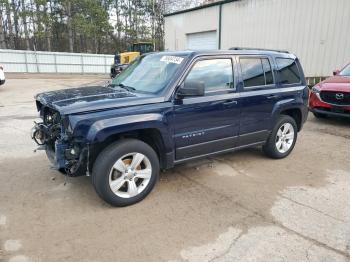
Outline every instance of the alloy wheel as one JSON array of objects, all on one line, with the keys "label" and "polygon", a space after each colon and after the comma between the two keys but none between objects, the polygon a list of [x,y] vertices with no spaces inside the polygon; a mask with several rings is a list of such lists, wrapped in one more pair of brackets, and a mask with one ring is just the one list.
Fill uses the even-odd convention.
[{"label": "alloy wheel", "polygon": [[277,133],[276,138],[275,144],[277,149],[279,152],[284,154],[285,153],[292,147],[294,140],[294,129],[293,125],[289,123],[284,123],[279,129]]},{"label": "alloy wheel", "polygon": [[146,188],[150,181],[152,174],[152,167],[149,159],[144,155],[140,153],[130,153],[123,156],[117,160],[111,169],[109,176],[109,184],[110,188],[114,194],[120,197],[125,198],[130,198],[134,197],[142,192]]}]

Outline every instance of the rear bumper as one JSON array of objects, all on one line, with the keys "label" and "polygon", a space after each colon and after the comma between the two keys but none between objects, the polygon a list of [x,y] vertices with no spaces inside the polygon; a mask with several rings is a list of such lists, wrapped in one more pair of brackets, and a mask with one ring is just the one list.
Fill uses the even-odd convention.
[{"label": "rear bumper", "polygon": [[309,108],[307,106],[303,106],[302,113],[302,119],[300,128],[299,132],[301,130],[308,118]]}]

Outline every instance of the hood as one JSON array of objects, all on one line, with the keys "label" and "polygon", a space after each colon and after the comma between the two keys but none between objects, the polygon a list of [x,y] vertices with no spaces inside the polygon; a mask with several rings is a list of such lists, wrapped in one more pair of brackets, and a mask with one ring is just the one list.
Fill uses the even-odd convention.
[{"label": "hood", "polygon": [[320,83],[321,89],[321,90],[326,91],[346,92],[350,92],[350,77],[348,76],[334,76],[325,80]]},{"label": "hood", "polygon": [[53,91],[37,94],[35,99],[41,103],[42,105],[50,107],[65,115],[67,114],[80,113],[91,111],[103,110],[129,106],[163,102],[164,98],[153,95],[130,92],[122,89],[102,86],[92,86],[88,87],[83,87]]}]

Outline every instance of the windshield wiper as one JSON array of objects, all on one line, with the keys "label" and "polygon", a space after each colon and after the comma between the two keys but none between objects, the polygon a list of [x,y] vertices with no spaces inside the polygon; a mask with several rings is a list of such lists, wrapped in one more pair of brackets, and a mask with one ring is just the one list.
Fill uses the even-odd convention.
[{"label": "windshield wiper", "polygon": [[107,86],[112,87],[119,87],[124,89],[128,91],[134,91],[137,89],[133,88],[135,87],[127,86],[121,83],[119,84],[114,84],[112,83]]}]

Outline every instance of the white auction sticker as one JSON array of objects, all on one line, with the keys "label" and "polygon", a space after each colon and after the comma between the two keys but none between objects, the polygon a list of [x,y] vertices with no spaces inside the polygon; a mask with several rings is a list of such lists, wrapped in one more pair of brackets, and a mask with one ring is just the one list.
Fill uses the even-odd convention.
[{"label": "white auction sticker", "polygon": [[170,63],[181,64],[181,62],[182,62],[184,58],[175,56],[162,56],[162,59],[161,57],[160,61]]}]

